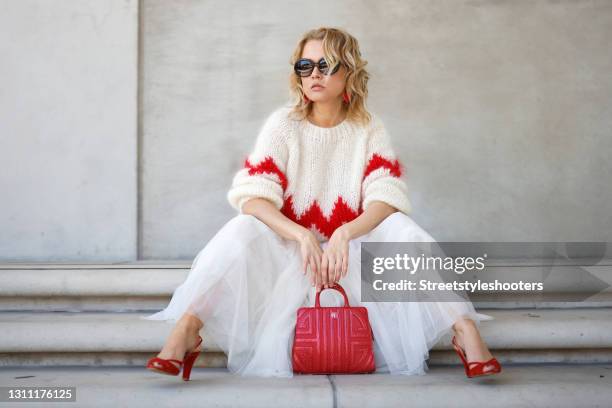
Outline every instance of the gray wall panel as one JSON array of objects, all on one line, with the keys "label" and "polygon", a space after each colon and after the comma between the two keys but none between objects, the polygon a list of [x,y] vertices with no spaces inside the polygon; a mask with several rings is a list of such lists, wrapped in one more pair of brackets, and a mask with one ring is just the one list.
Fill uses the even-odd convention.
[{"label": "gray wall panel", "polygon": [[98,0],[65,0],[61,1],[3,0],[0,4],[0,126],[0,151],[2,199],[0,203],[0,259],[4,261],[118,261],[135,259],[137,247],[136,174],[137,51],[138,1]]},{"label": "gray wall panel", "polygon": [[556,2],[543,1],[493,2],[486,1],[274,2],[230,2],[183,1],[180,7],[168,7],[164,1],[147,1],[145,10],[144,109],[143,256],[192,257],[234,212],[225,201],[225,194],[262,121],[273,108],[285,100],[289,55],[300,34],[313,26],[332,25],[346,28],[359,39],[371,73],[369,107],[383,117],[405,165],[414,208],[413,218],[439,240],[542,241],[611,241],[612,165],[608,159],[612,150],[612,54],[608,51],[612,30],[612,3],[604,1]]}]

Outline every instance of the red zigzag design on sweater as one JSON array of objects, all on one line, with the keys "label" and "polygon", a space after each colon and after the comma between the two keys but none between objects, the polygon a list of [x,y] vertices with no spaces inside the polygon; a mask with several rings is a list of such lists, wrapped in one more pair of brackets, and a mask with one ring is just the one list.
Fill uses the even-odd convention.
[{"label": "red zigzag design on sweater", "polygon": [[[358,217],[363,211],[361,204],[357,211],[353,210],[344,200],[340,195],[334,204],[332,212],[329,217],[325,217],[316,199],[300,217],[293,210],[292,194],[284,199],[284,204],[280,211],[291,220],[309,229],[313,225],[325,236],[329,239],[337,227]],[[278,167],[269,155],[263,160],[254,166],[247,158],[243,166],[248,169],[248,175],[263,174],[276,174],[278,177],[283,190],[283,195],[286,190],[288,183],[287,177]],[[369,161],[364,171],[362,182],[371,173],[380,168],[388,168],[394,177],[400,177],[402,173],[401,165],[397,159],[392,161],[381,156],[375,153]]]}]

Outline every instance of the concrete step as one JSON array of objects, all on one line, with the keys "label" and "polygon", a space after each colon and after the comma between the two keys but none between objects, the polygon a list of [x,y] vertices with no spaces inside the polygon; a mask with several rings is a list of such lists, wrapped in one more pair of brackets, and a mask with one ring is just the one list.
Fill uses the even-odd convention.
[{"label": "concrete step", "polygon": [[[3,386],[28,387],[76,386],[76,402],[66,402],[64,406],[87,407],[139,407],[143,406],[170,407],[276,407],[403,407],[465,407],[484,406],[507,407],[607,407],[612,399],[612,365],[505,365],[502,372],[495,376],[467,379],[461,367],[431,367],[425,376],[411,376],[380,374],[340,375],[297,375],[292,378],[264,378],[235,376],[223,369],[194,368],[189,382],[184,382],[178,377],[158,375],[141,367],[74,367],[0,368],[0,382]],[[41,407],[40,403],[19,402],[20,407]]]},{"label": "concrete step", "polygon": [[[175,288],[184,281],[192,265],[185,262],[159,262],[155,261],[112,264],[0,264],[0,311],[153,311],[165,308]],[[573,293],[561,292],[564,281],[568,288],[576,288],[572,281],[584,279],[576,271],[576,265],[556,265],[559,277],[555,282],[559,291],[540,295],[533,293],[501,293],[476,292],[470,297],[476,308],[522,309],[533,308],[589,308],[612,307],[612,287],[595,294],[572,289]],[[551,267],[545,261],[525,260],[491,261],[489,277],[500,277],[515,276],[524,279],[540,276]],[[593,276],[604,281],[612,282],[612,264],[605,260],[595,265],[579,266],[583,274],[586,269]]]},{"label": "concrete step", "polygon": [[[170,322],[144,320],[139,313],[4,312],[0,316],[0,326],[4,335],[0,337],[0,365],[80,364],[87,365],[109,364],[128,365],[141,365],[160,350],[173,326]],[[482,322],[481,333],[486,342],[501,362],[612,362],[612,308],[590,309],[542,309],[520,310],[484,309],[478,311],[494,316],[495,320]],[[222,350],[207,337],[206,324],[202,332],[205,355],[199,364],[208,367],[223,367],[226,363]],[[456,364],[459,360],[450,347],[450,334],[433,347],[429,364]]]}]

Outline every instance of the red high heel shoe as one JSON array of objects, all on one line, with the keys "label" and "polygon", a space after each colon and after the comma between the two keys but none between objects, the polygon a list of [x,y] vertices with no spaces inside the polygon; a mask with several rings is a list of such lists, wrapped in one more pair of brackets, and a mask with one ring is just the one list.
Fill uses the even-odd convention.
[{"label": "red high heel shoe", "polygon": [[[463,363],[465,370],[466,376],[470,378],[474,377],[490,375],[495,374],[501,372],[501,366],[497,359],[494,357],[484,362],[468,362],[466,357],[463,351],[458,344],[454,335],[452,339],[452,344],[455,350],[461,359]],[[485,367],[494,367],[486,371],[485,372]]]},{"label": "red high heel shoe", "polygon": [[[193,365],[201,351],[200,346],[202,342],[202,337],[198,335],[198,342],[191,352],[187,351],[183,361],[172,359],[164,359],[157,357],[152,358],[148,360],[146,368],[159,373],[176,376],[183,369],[182,379],[185,381],[189,381],[190,376]],[[171,362],[175,362],[179,364],[178,366]]]}]

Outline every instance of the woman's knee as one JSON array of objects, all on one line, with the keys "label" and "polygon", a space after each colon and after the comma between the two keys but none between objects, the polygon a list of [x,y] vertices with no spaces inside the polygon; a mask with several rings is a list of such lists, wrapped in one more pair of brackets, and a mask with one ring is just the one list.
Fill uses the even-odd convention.
[{"label": "woman's knee", "polygon": [[254,228],[261,229],[264,227],[269,227],[258,218],[256,216],[249,214],[240,213],[234,217],[233,221],[237,224],[246,228]]},{"label": "woman's knee", "polygon": [[405,214],[399,211],[395,211],[387,216],[378,223],[374,230],[386,230],[391,228],[395,230],[402,228],[409,225],[413,223],[411,218]]},{"label": "woman's knee", "polygon": [[419,242],[435,242],[434,238],[422,228],[408,215],[397,210],[386,217],[371,231],[364,237],[364,240],[396,241]]},{"label": "woman's knee", "polygon": [[227,222],[225,226],[222,229],[225,236],[232,240],[241,241],[249,241],[264,234],[271,233],[273,232],[269,226],[253,215],[240,213]]},{"label": "woman's knee", "polygon": [[243,225],[248,225],[252,223],[256,217],[253,216],[253,215],[240,213],[228,220],[228,222],[224,225],[226,226]]},{"label": "woman's knee", "polygon": [[398,230],[402,230],[409,236],[412,241],[417,242],[435,242],[435,239],[410,216],[399,211],[391,215],[394,216],[394,223],[396,223]]}]

